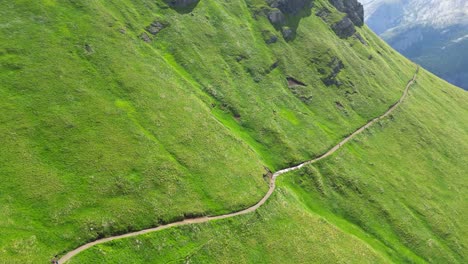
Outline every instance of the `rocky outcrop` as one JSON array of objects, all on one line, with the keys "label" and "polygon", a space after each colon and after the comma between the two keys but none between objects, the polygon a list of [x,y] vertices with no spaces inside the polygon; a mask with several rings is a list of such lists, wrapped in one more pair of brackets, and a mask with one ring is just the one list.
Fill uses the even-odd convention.
[{"label": "rocky outcrop", "polygon": [[327,77],[323,78],[322,77],[322,82],[327,86],[329,86],[334,85],[339,86],[342,84],[337,78],[338,75],[344,67],[343,63],[339,58],[335,57],[330,61],[331,62],[327,65],[330,67],[331,71]]},{"label": "rocky outcrop", "polygon": [[333,5],[340,11],[347,14],[347,17],[352,21],[354,25],[358,26],[362,26],[364,23],[364,9],[362,4],[361,4],[356,0],[330,0],[330,3]]},{"label": "rocky outcrop", "polygon": [[157,35],[160,31],[169,26],[169,24],[167,23],[156,20],[144,29],[147,31],[140,34],[140,39],[141,39],[146,42],[151,42],[153,37]]},{"label": "rocky outcrop", "polygon": [[326,22],[327,22],[331,13],[332,12],[328,9],[326,8],[322,8],[320,9],[316,12],[316,16],[320,17],[320,18]]},{"label": "rocky outcrop", "polygon": [[289,88],[290,87],[299,86],[305,86],[307,85],[302,82],[294,78],[289,76],[289,77],[286,78],[288,83]]},{"label": "rocky outcrop", "polygon": [[268,14],[268,18],[271,23],[276,26],[280,26],[284,25],[285,21],[285,17],[281,10],[277,9],[272,9]]},{"label": "rocky outcrop", "polygon": [[155,21],[150,24],[150,25],[146,27],[146,31],[153,35],[155,35],[159,33],[159,32],[167,26],[163,24],[164,23],[157,21]]},{"label": "rocky outcrop", "polygon": [[292,77],[287,77],[287,81],[289,90],[291,91],[294,96],[306,104],[310,104],[312,102],[313,96],[312,90],[304,83]]},{"label": "rocky outcrop", "polygon": [[284,39],[287,40],[292,40],[295,36],[295,30],[294,32],[291,28],[287,27],[283,27],[282,30],[282,34]]},{"label": "rocky outcrop", "polygon": [[263,32],[262,30],[262,36],[266,44],[272,44],[277,42],[278,41],[278,37],[274,34],[268,30],[264,30]]},{"label": "rocky outcrop", "polygon": [[146,32],[142,32],[144,33],[140,34],[139,38],[140,36],[140,40],[141,39],[146,42],[149,43],[151,42],[151,38],[149,36]]},{"label": "rocky outcrop", "polygon": [[333,13],[328,8],[324,7],[318,10],[315,15],[319,17],[328,24],[329,24],[335,33],[341,38],[347,38],[353,36],[363,44],[367,46],[367,43],[362,36],[356,33],[356,28],[353,26],[362,26],[364,17],[364,10],[361,4],[355,0],[329,0],[339,11],[346,13],[346,16],[342,19],[334,24],[332,24],[333,19],[331,15]]},{"label": "rocky outcrop", "polygon": [[[311,9],[313,0],[265,0],[269,6],[267,13],[264,13],[267,17],[270,22],[277,30],[281,30],[284,40],[289,41],[295,39],[297,24],[291,23],[291,17],[295,17],[299,18],[303,16],[310,15],[305,12],[301,13],[301,9],[306,11]],[[276,38],[266,40],[267,43],[272,43],[276,42]]]},{"label": "rocky outcrop", "polygon": [[172,7],[179,8],[187,7],[193,5],[194,5],[200,1],[198,0],[166,0],[167,4]]},{"label": "rocky outcrop", "polygon": [[344,17],[343,19],[336,23],[332,26],[333,31],[341,38],[347,38],[353,35],[356,31],[356,30],[353,23],[352,22],[348,17]]},{"label": "rocky outcrop", "polygon": [[274,8],[278,8],[282,13],[290,15],[296,15],[303,9],[312,7],[312,0],[267,0],[268,4],[272,7]]}]

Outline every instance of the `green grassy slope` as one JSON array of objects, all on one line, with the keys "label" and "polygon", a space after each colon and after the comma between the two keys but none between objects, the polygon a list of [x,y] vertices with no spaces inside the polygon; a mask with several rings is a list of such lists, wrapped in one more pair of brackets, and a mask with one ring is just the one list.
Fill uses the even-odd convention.
[{"label": "green grassy slope", "polygon": [[[0,173],[2,180],[0,186],[1,214],[0,259],[16,260],[20,263],[37,263],[65,249],[74,247],[100,236],[135,230],[182,218],[186,215],[211,213],[216,214],[240,209],[257,202],[267,189],[261,175],[265,172],[263,165],[249,146],[242,142],[214,118],[205,99],[198,96],[182,77],[148,46],[131,32],[123,34],[118,31],[121,25],[109,26],[115,20],[106,8],[98,2],[80,3],[15,1],[2,8],[1,73],[0,120],[1,126]],[[86,50],[86,43],[93,48],[91,52]]]},{"label": "green grassy slope", "polygon": [[165,230],[154,234],[144,235],[129,239],[119,240],[93,247],[71,259],[70,263],[85,263],[91,261],[102,263],[254,263],[342,263],[351,260],[356,263],[389,263],[381,254],[359,239],[343,232],[332,224],[312,211],[301,203],[301,199],[292,192],[284,188],[280,188],[275,192],[266,205],[254,213],[225,220]]},{"label": "green grassy slope", "polygon": [[370,129],[332,156],[296,172],[285,175],[278,179],[279,188],[272,199],[254,214],[199,225],[187,226],[99,245],[79,255],[69,263],[84,263],[94,260],[105,263],[131,262],[136,263],[325,263],[464,263],[466,259],[466,226],[463,222],[463,216],[467,214],[465,171],[468,132],[468,108],[463,104],[467,99],[467,94],[422,70],[408,98],[396,112]]},{"label": "green grassy slope", "polygon": [[[264,1],[225,1],[203,0],[190,12],[177,12],[160,1],[149,0],[87,1],[44,1],[6,1],[0,10],[0,130],[1,134],[0,163],[0,259],[13,263],[37,263],[96,238],[157,225],[192,215],[217,214],[238,210],[254,203],[267,191],[267,185],[262,177],[266,167],[275,170],[310,158],[324,151],[368,120],[382,113],[397,100],[414,71],[414,66],[397,54],[365,28],[358,30],[369,45],[352,38],[341,40],[330,30],[330,26],[314,14],[324,6],[333,9],[326,1],[317,1],[311,14],[293,22],[298,23],[296,39],[286,43],[265,17],[257,14]],[[342,86],[325,86],[321,80],[335,58],[341,60],[345,67],[338,76]],[[168,26],[148,43],[140,38],[146,27],[156,20]],[[328,225],[322,228],[347,240],[350,246],[336,256],[351,254],[355,239]],[[294,77],[308,86],[288,88],[286,77]],[[279,36],[278,43],[266,44],[264,37],[271,34]],[[320,219],[313,214],[297,217],[301,221]],[[360,251],[365,251],[370,246],[359,244]],[[276,199],[292,200],[287,194]]]}]

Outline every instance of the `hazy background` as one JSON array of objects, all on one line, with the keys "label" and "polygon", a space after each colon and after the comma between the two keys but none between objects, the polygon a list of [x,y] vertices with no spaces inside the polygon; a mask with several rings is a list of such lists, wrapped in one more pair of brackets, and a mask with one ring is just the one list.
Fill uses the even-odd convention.
[{"label": "hazy background", "polygon": [[365,10],[365,20],[368,26],[379,35],[393,47],[407,57],[448,81],[468,91],[468,0],[360,0]]}]

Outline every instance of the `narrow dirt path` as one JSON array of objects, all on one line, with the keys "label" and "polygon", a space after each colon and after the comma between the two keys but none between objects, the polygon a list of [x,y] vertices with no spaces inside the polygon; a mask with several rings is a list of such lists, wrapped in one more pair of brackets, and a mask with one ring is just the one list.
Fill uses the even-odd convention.
[{"label": "narrow dirt path", "polygon": [[136,236],[174,227],[178,226],[208,222],[209,221],[223,219],[245,214],[255,211],[267,201],[274,191],[276,186],[275,183],[277,177],[285,173],[297,170],[307,165],[314,163],[331,155],[353,138],[375,123],[391,114],[404,100],[407,96],[409,88],[414,84],[419,70],[419,66],[417,66],[416,71],[411,80],[407,84],[403,93],[399,100],[393,105],[382,115],[373,119],[363,126],[345,138],[332,148],[322,155],[312,160],[307,161],[295,166],[278,171],[272,175],[269,185],[269,190],[261,200],[256,204],[250,207],[240,211],[217,216],[210,216],[193,218],[171,223],[153,228],[146,229],[121,235],[104,238],[83,245],[69,252],[60,259],[59,263],[63,264],[79,253],[93,246],[114,240]]}]

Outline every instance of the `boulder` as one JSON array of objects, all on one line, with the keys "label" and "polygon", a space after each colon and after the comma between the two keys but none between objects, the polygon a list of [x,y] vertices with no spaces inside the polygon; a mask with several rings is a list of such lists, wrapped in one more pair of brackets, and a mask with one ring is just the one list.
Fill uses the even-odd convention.
[{"label": "boulder", "polygon": [[341,38],[347,38],[353,35],[356,31],[356,30],[353,23],[352,22],[348,17],[344,17],[343,19],[336,23],[332,26],[333,31]]},{"label": "boulder", "polygon": [[285,21],[285,17],[283,13],[278,9],[272,9],[268,14],[268,18],[271,23],[276,26],[280,26],[284,25]]},{"label": "boulder", "polygon": [[291,28],[287,27],[283,27],[282,30],[282,34],[284,39],[288,41],[289,40],[293,39],[295,34],[295,33]]},{"label": "boulder", "polygon": [[312,6],[312,0],[267,0],[268,4],[272,7],[274,8],[278,8],[282,12],[285,14],[292,15],[297,15],[301,10],[305,8],[309,8],[309,10]]},{"label": "boulder", "polygon": [[266,44],[272,44],[277,42],[278,41],[278,37],[274,34],[268,31],[263,31],[262,34],[264,40]]},{"label": "boulder", "polygon": [[148,43],[151,42],[151,39],[146,32],[142,32],[144,33],[140,34],[140,39],[141,39],[146,42]]},{"label": "boulder", "polygon": [[166,1],[169,6],[179,8],[187,7],[195,4],[199,2],[199,0],[168,0]]},{"label": "boulder", "polygon": [[358,26],[362,26],[364,23],[364,10],[363,5],[356,0],[330,0],[330,3],[333,5],[340,11],[347,14],[347,15],[354,25]]},{"label": "boulder", "polygon": [[327,21],[330,16],[331,12],[329,9],[325,8],[323,8],[319,9],[316,13],[316,16],[320,17],[322,20]]},{"label": "boulder", "polygon": [[165,28],[165,27],[162,23],[158,21],[155,21],[150,24],[150,25],[146,27],[146,31],[147,31],[153,35],[154,35],[158,34],[161,30]]}]

